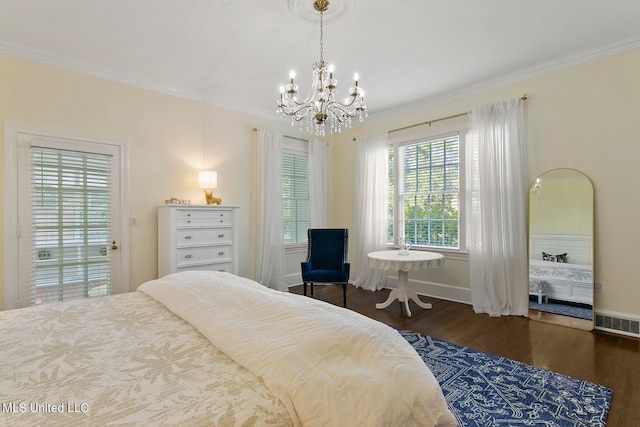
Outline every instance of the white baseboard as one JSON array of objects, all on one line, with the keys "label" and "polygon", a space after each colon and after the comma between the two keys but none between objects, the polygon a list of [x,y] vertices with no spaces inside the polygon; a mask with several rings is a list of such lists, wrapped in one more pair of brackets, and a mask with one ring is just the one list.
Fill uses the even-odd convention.
[{"label": "white baseboard", "polygon": [[301,285],[302,283],[302,277],[301,273],[293,273],[285,276],[286,284],[287,288],[291,287],[292,286]]}]

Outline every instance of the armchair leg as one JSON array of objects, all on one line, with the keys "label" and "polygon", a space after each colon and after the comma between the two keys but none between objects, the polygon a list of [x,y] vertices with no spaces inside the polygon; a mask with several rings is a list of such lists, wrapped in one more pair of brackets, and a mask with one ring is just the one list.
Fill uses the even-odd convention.
[{"label": "armchair leg", "polygon": [[346,308],[346,283],[343,283],[343,307]]},{"label": "armchair leg", "polygon": [[[313,282],[303,282],[303,295],[307,297],[307,285],[309,285],[310,289],[310,296],[312,299],[314,295],[313,286]],[[343,291],[343,307],[347,308],[346,307],[346,303],[347,297],[346,298],[347,288],[347,283],[342,283]]]},{"label": "armchair leg", "polygon": [[306,296],[307,296],[307,285],[309,285],[310,289],[310,297],[314,298],[313,297],[313,282],[308,282],[310,283],[304,282],[303,283],[303,295]]}]

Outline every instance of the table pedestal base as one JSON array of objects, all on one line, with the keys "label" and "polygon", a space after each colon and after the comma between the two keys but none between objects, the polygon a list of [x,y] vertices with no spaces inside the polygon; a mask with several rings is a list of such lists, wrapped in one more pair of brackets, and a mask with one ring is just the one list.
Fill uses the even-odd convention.
[{"label": "table pedestal base", "polygon": [[376,309],[383,309],[389,306],[394,301],[397,299],[401,304],[405,302],[406,311],[409,318],[411,314],[408,303],[409,299],[413,300],[419,307],[426,309],[431,309],[433,304],[422,302],[418,297],[417,293],[412,289],[408,289],[407,283],[408,283],[408,271],[398,271],[398,287],[392,290],[387,300],[382,303],[376,304]]}]

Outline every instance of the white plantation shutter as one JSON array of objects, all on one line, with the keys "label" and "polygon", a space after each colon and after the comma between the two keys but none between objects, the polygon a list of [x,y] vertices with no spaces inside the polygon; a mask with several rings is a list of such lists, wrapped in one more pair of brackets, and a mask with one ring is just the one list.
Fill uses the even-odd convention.
[{"label": "white plantation shutter", "polygon": [[284,151],[282,155],[282,182],[283,204],[284,232],[284,239],[285,243],[306,243],[307,239],[307,230],[310,224],[309,199],[308,164],[308,155],[297,153],[290,151]]},{"label": "white plantation shutter", "polygon": [[399,149],[400,155],[398,166],[400,168],[399,203],[403,213],[400,223],[400,234],[404,231],[405,239],[415,245],[454,248],[459,248],[459,137],[457,133],[426,141],[403,146]]},{"label": "white plantation shutter", "polygon": [[30,246],[31,259],[30,273],[20,279],[20,299],[23,306],[111,294],[111,272],[110,260],[112,243],[111,228],[111,181],[112,155],[89,153],[33,146],[30,150],[30,218],[25,222],[29,226],[23,231],[29,233],[20,240]]}]

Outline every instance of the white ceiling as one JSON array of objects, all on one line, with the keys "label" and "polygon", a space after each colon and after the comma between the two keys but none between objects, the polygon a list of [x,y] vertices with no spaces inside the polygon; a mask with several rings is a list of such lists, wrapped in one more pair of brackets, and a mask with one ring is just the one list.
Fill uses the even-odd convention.
[{"label": "white ceiling", "polygon": [[[275,117],[275,105],[280,85],[287,82],[290,69],[296,69],[301,92],[308,91],[312,64],[319,59],[319,24],[306,23],[290,14],[287,0],[0,0],[0,51],[45,62],[131,84],[265,117]],[[341,19],[324,24],[324,59],[334,64],[339,88],[346,92],[356,71],[360,74],[360,85],[364,88],[370,114],[381,116],[408,106],[427,105],[488,88],[499,86],[620,51],[640,47],[640,0],[356,0],[353,9]]]}]

